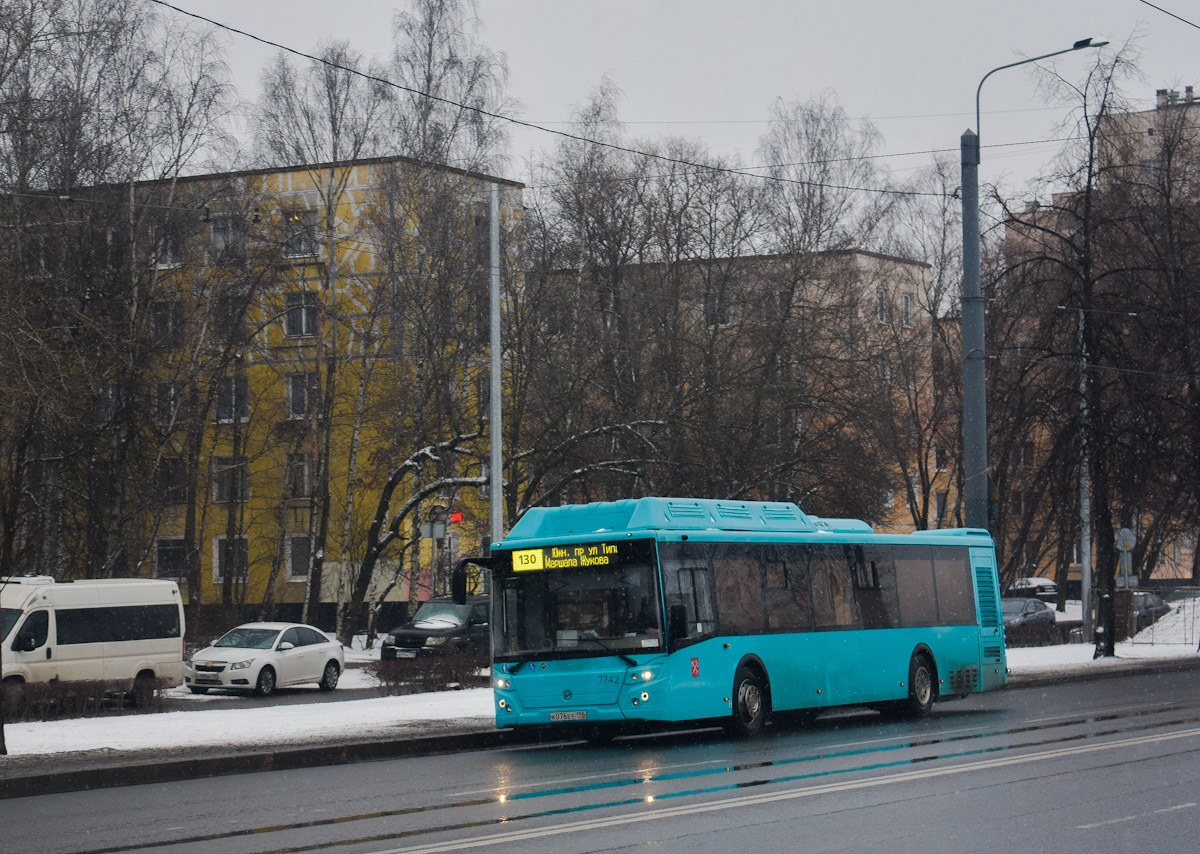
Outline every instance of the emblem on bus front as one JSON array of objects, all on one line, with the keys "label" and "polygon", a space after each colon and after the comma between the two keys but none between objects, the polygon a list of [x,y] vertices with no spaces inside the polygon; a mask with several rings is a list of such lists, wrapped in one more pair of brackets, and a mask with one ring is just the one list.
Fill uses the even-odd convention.
[{"label": "emblem on bus front", "polygon": [[565,689],[563,692],[563,699],[568,701],[572,699],[574,693],[569,689]]}]

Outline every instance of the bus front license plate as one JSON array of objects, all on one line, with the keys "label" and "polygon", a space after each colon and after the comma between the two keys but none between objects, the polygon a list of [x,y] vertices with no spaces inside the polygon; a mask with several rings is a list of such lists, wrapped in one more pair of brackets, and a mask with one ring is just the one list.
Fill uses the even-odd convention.
[{"label": "bus front license plate", "polygon": [[587,720],[587,712],[582,710],[580,711],[554,712],[549,713],[551,722],[568,721],[583,721]]}]

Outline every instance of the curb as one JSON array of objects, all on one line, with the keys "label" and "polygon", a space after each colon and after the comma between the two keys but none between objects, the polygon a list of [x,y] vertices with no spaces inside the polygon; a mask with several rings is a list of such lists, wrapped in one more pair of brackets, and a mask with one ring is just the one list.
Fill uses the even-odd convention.
[{"label": "curb", "polygon": [[168,782],[219,776],[348,764],[375,760],[443,754],[462,750],[485,749],[523,741],[520,734],[499,730],[485,730],[325,746],[270,749],[266,751],[171,760],[137,762],[92,768],[61,770],[0,779],[0,799],[7,799],[68,792]]},{"label": "curb", "polygon": [[[546,732],[538,729],[523,731],[487,729],[445,733],[434,735],[305,747],[282,747],[253,752],[155,761],[132,759],[123,764],[119,758],[111,765],[87,768],[67,768],[0,779],[0,799],[7,799],[248,773],[351,764],[368,761],[423,756],[541,742],[545,743]],[[1133,675],[1159,675],[1200,668],[1200,657],[1193,659],[1172,659],[1161,661],[1130,661],[1116,667],[1084,672],[1053,672],[1012,675],[1003,690],[1015,690]],[[562,740],[562,733],[554,732],[552,741]]]}]

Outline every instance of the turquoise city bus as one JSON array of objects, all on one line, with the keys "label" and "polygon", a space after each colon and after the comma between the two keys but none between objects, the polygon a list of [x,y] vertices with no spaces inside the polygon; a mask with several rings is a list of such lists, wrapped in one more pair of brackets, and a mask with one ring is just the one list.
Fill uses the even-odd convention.
[{"label": "turquoise city bus", "polygon": [[690,721],[719,721],[741,735],[756,735],[773,712],[816,711],[836,706],[864,705],[902,716],[924,717],[934,702],[1005,685],[1006,665],[994,546],[986,530],[963,529],[882,535],[862,521],[812,517],[792,503],[643,498],[594,504],[530,509],[502,542],[494,545],[490,559],[496,720],[499,728],[570,725],[599,740],[627,728]]}]

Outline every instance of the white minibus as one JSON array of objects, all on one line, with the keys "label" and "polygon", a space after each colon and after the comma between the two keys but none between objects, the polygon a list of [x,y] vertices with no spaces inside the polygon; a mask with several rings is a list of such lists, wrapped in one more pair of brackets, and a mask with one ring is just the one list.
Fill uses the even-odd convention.
[{"label": "white minibus", "polygon": [[57,582],[49,576],[0,578],[0,677],[8,689],[26,682],[92,680],[116,683],[119,690],[151,691],[159,679],[165,688],[181,685],[184,651],[184,615],[179,589],[174,581],[141,579],[115,579]]}]

